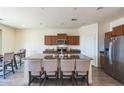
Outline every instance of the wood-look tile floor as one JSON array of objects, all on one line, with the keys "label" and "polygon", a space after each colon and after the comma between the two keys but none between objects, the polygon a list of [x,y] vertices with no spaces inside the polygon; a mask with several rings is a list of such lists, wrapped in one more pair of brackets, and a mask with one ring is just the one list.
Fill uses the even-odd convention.
[{"label": "wood-look tile floor", "polygon": [[[93,75],[93,82],[92,86],[122,86],[124,85],[120,83],[106,74],[99,68],[97,68],[93,67],[93,73],[92,71]],[[10,73],[5,80],[1,77],[0,78],[0,86],[26,86],[23,82],[24,73],[23,72],[23,67],[22,67],[18,69],[15,74]],[[54,80],[50,79],[48,80],[46,85],[49,86],[55,86],[55,84]],[[71,80],[64,80],[64,84],[62,85],[67,86],[72,86]],[[87,84],[84,82],[81,81],[83,80],[78,80],[78,85],[80,86],[84,86]],[[33,86],[39,86],[39,83],[37,82],[32,83]],[[57,85],[60,86],[60,83],[59,80]]]}]

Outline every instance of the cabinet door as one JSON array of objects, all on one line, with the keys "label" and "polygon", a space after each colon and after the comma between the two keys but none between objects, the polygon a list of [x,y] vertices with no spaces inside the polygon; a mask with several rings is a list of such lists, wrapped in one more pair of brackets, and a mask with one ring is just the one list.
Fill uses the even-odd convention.
[{"label": "cabinet door", "polygon": [[105,58],[104,53],[100,53],[100,63],[102,70],[104,68],[105,62]]},{"label": "cabinet door", "polygon": [[45,45],[51,45],[51,36],[45,36]]},{"label": "cabinet door", "polygon": [[123,25],[119,25],[121,26],[114,27],[113,30],[112,35],[114,36],[118,36],[123,35]]},{"label": "cabinet door", "polygon": [[56,45],[57,43],[57,36],[51,36],[51,43],[52,45]]},{"label": "cabinet door", "polygon": [[67,41],[69,45],[73,45],[73,36],[68,36]]},{"label": "cabinet door", "polygon": [[79,45],[79,36],[73,36],[73,45]]},{"label": "cabinet door", "polygon": [[67,34],[58,34],[57,37],[57,39],[67,39]]},{"label": "cabinet door", "polygon": [[112,37],[112,33],[114,32],[110,31],[112,32],[106,32],[105,34],[105,38],[111,38]]},{"label": "cabinet door", "polygon": [[122,25],[122,35],[124,35],[124,25]]}]

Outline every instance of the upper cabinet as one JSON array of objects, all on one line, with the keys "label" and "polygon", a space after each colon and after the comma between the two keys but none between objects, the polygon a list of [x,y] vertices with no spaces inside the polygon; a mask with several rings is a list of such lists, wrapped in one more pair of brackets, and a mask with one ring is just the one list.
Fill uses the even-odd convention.
[{"label": "upper cabinet", "polygon": [[45,45],[51,45],[51,36],[45,36]]},{"label": "upper cabinet", "polygon": [[57,39],[63,39],[67,40],[67,34],[57,34]]},{"label": "upper cabinet", "polygon": [[79,45],[79,36],[68,36],[67,41],[69,45]]},{"label": "upper cabinet", "polygon": [[117,26],[113,28],[112,36],[115,36],[124,35],[124,25],[119,25],[121,26]]},{"label": "upper cabinet", "polygon": [[124,35],[124,25],[118,25],[120,26],[113,27],[113,31],[109,32],[106,32],[105,34],[105,38],[111,38],[111,37]]},{"label": "upper cabinet", "polygon": [[45,45],[56,45],[57,41],[57,36],[45,36]]},{"label": "upper cabinet", "polygon": [[45,36],[45,42],[44,40],[45,45],[57,45],[57,40],[62,39],[67,41],[68,45],[79,45],[80,40],[79,36],[67,36],[67,34],[57,34],[57,36],[49,36],[51,35],[47,36],[49,35]]},{"label": "upper cabinet", "polygon": [[51,36],[51,39],[52,45],[56,45],[57,43],[57,36]]},{"label": "upper cabinet", "polygon": [[80,36],[73,36],[73,45],[79,45],[79,41],[80,43],[79,39],[80,40],[79,37]]},{"label": "upper cabinet", "polygon": [[111,38],[112,36],[112,32],[106,32],[105,34],[105,38]]},{"label": "upper cabinet", "polygon": [[69,45],[73,45],[73,36],[68,36],[67,41]]}]

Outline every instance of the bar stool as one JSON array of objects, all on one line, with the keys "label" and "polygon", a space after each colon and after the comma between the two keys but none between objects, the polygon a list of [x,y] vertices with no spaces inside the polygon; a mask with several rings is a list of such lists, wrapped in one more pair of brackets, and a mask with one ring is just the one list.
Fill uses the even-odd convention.
[{"label": "bar stool", "polygon": [[25,60],[28,62],[28,66],[29,78],[29,84],[28,85],[30,86],[32,82],[36,79],[39,79],[40,81],[40,86],[43,80],[42,77],[44,73],[42,66],[42,60],[37,60],[31,59],[33,60]]},{"label": "bar stool", "polygon": [[62,73],[60,73],[61,79],[61,83],[63,86],[63,77],[71,77],[72,81],[72,85],[74,85],[74,78],[75,64],[75,60],[73,59],[62,59],[60,65],[61,65],[60,69],[61,68],[60,72]]},{"label": "bar stool", "polygon": [[47,79],[50,77],[56,78],[54,79],[57,86],[58,73],[58,60],[56,59],[44,59],[43,61],[43,65],[45,74],[44,85],[46,85]]},{"label": "bar stool", "polygon": [[75,75],[76,80],[76,84],[77,84],[77,80],[80,76],[82,79],[85,79],[87,83],[87,85],[89,85],[88,78],[89,69],[90,65],[90,60],[85,60],[77,59],[76,62],[76,67],[75,71],[76,77]]}]

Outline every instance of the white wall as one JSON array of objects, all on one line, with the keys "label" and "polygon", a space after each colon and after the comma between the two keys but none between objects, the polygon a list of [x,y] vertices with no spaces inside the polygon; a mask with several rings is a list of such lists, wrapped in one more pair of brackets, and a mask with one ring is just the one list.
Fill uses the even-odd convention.
[{"label": "white wall", "polygon": [[110,27],[109,22],[101,22],[99,23],[98,24],[98,66],[100,66],[100,51],[104,51],[104,43],[105,33],[109,31],[109,25]]},{"label": "white wall", "polygon": [[2,54],[6,52],[11,52],[15,51],[15,29],[12,28],[7,26],[1,25],[0,24],[0,28],[2,31]]},{"label": "white wall", "polygon": [[[44,36],[47,35],[57,35],[57,33],[67,33],[69,35],[79,35],[79,33],[77,29],[33,29],[35,30],[31,29],[33,30],[17,30],[16,33],[16,50],[23,48],[26,48],[27,50],[27,54],[28,56],[36,53],[42,53],[42,51],[43,51],[47,48],[54,48],[57,46],[52,45],[48,46],[44,45]],[[69,46],[73,48],[78,48],[79,50],[80,46]]]},{"label": "white wall", "polygon": [[0,54],[2,54],[2,31],[0,31]]},{"label": "white wall", "polygon": [[123,17],[119,19],[117,19],[115,20],[110,22],[110,28],[109,28],[111,32],[112,30],[112,28],[116,26],[118,26],[124,24],[124,17]]},{"label": "white wall", "polygon": [[98,62],[97,58],[98,60],[98,24],[96,23],[97,24],[93,24],[81,27],[79,30],[80,36],[80,40],[81,38],[80,43],[82,45],[80,45],[82,53],[92,58],[93,58],[93,62],[92,65],[97,66],[99,65],[97,64]]},{"label": "white wall", "polygon": [[109,31],[109,22],[100,22],[102,23],[98,23],[98,51],[104,51],[104,43],[105,33]]}]

